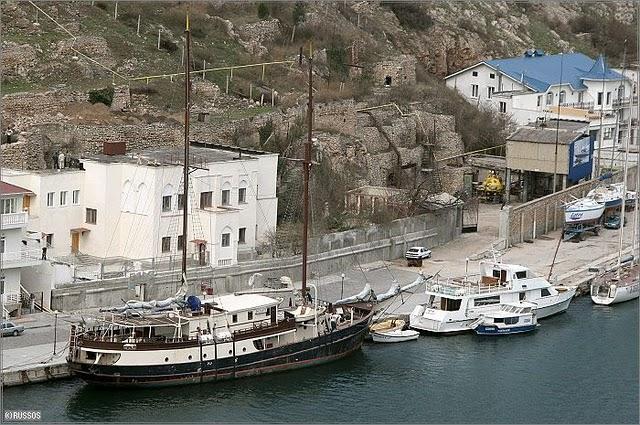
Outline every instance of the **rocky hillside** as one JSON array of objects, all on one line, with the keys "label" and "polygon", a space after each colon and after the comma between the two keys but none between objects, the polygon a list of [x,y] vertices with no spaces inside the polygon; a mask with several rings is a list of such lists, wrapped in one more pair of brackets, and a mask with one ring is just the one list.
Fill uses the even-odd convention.
[{"label": "rocky hillside", "polygon": [[[402,2],[366,1],[251,3],[216,1],[190,3],[194,68],[192,137],[202,141],[270,150],[286,156],[300,155],[306,97],[306,62],[298,63],[299,55],[313,49],[318,146],[313,146],[320,163],[313,211],[321,211],[326,225],[334,229],[343,225],[342,204],[346,191],[363,185],[390,186],[413,191],[426,187],[428,192],[460,192],[464,170],[459,163],[434,163],[433,159],[452,156],[464,151],[503,143],[508,122],[493,111],[479,110],[443,85],[442,77],[485,58],[515,55],[533,47],[552,52],[578,50],[593,56],[603,51],[615,65],[620,63],[627,39],[627,57],[636,61],[635,17],[632,2],[585,3],[471,2]],[[100,151],[103,142],[127,140],[129,150],[181,143],[183,94],[181,78],[167,75],[182,71],[186,3],[103,1],[29,2],[4,1],[2,6],[2,107],[3,129],[12,124],[14,143],[2,144],[2,163],[29,168],[48,167],[55,152],[63,151],[73,156]],[[280,219],[293,222],[299,214],[299,167],[283,160],[279,168],[281,194]],[[290,63],[202,72],[198,70],[286,60]],[[425,175],[422,169],[436,169],[439,174]],[[370,108],[389,103],[395,106],[376,109]]]}]

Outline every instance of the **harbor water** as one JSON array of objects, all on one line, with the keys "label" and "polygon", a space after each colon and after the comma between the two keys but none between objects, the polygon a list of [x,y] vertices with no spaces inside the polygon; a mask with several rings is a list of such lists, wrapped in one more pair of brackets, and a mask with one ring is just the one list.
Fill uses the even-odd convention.
[{"label": "harbor water", "polygon": [[361,351],[346,359],[314,368],[225,382],[165,388],[114,391],[90,386],[76,379],[4,389],[4,410],[40,410],[44,422],[81,421],[192,422],[401,423],[639,423],[638,361],[639,357],[638,300],[610,307],[594,306],[587,296],[573,301],[566,313],[543,320],[539,329],[529,334],[494,337],[481,337],[474,334],[440,337],[422,336],[416,341],[399,344],[366,344]]}]

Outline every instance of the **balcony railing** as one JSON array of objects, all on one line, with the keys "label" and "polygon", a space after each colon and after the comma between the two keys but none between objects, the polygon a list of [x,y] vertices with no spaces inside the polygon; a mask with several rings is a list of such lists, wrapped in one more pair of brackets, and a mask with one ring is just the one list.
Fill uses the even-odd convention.
[{"label": "balcony railing", "polygon": [[571,108],[580,109],[593,110],[594,108],[594,102],[592,101],[590,102],[580,102],[566,103],[566,102],[561,104],[561,107],[567,107]]},{"label": "balcony railing", "polygon": [[1,214],[1,220],[2,228],[5,229],[15,228],[22,227],[26,226],[28,219],[28,212],[19,212],[15,213]]},{"label": "balcony railing", "polygon": [[615,107],[624,106],[622,107],[627,106],[632,105],[630,104],[637,105],[638,103],[638,96],[636,95],[637,96],[628,97],[620,99],[614,99],[611,106]]},{"label": "balcony railing", "polygon": [[8,252],[2,253],[2,263],[4,267],[19,266],[24,263],[26,265],[32,265],[41,261],[41,249],[31,249],[27,250],[13,252]]}]

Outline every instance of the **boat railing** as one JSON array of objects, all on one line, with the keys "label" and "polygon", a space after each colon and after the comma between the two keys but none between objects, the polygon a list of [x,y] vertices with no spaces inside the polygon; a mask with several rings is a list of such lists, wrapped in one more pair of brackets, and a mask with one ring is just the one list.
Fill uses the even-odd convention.
[{"label": "boat railing", "polygon": [[255,323],[253,327],[239,330],[233,331],[233,339],[238,340],[246,339],[278,332],[281,332],[295,328],[295,319],[285,319],[274,324]]},{"label": "boat railing", "polygon": [[[437,276],[436,279],[427,282],[426,287],[427,291],[452,296],[460,296],[482,294],[505,291],[511,289],[511,283],[501,282],[497,279],[479,274],[474,274],[461,277],[457,277],[441,278]],[[471,279],[477,277],[477,280]]]}]

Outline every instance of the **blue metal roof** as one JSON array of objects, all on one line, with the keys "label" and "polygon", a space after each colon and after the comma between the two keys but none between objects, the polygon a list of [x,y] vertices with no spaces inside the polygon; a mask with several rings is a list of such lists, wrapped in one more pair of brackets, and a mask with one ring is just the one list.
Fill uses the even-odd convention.
[{"label": "blue metal roof", "polygon": [[582,90],[587,88],[583,83],[583,79],[596,80],[619,80],[623,77],[617,72],[610,69],[602,55],[596,61],[581,53],[569,53],[553,55],[546,55],[536,52],[519,57],[489,60],[485,63],[509,76],[515,80],[520,81],[530,88],[538,92],[546,92],[551,85],[564,84],[570,84],[574,90]]}]

